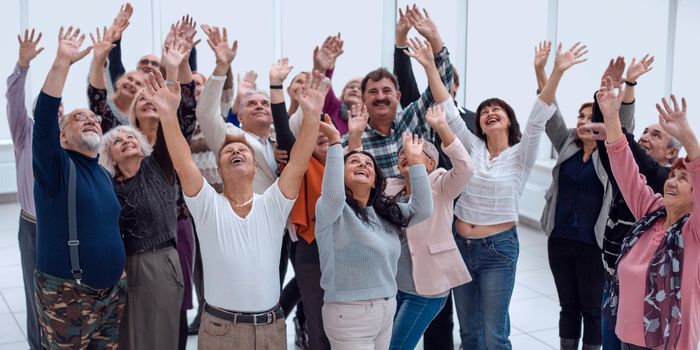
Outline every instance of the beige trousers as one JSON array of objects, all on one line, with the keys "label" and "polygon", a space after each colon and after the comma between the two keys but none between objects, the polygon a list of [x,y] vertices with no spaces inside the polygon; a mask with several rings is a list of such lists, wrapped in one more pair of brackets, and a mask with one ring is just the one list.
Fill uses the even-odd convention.
[{"label": "beige trousers", "polygon": [[396,299],[392,297],[387,300],[380,299],[361,301],[325,303],[322,310],[324,329],[333,349],[338,350],[385,350],[389,348],[392,331],[393,321],[396,310]]},{"label": "beige trousers", "polygon": [[203,310],[198,337],[198,350],[207,350],[275,350],[286,349],[286,325],[284,319],[277,319],[274,323],[261,325],[245,324],[241,323],[235,324],[231,321],[218,318]]}]

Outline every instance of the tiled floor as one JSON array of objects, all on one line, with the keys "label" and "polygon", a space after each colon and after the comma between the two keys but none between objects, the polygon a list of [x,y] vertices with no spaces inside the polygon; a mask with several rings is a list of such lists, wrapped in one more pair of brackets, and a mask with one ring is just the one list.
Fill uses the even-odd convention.
[{"label": "tiled floor", "polygon": [[[546,249],[546,239],[543,233],[524,226],[519,228],[520,244],[520,255],[518,264],[515,289],[510,308],[513,348],[517,350],[546,349],[558,349],[558,301],[554,284],[548,265]],[[17,231],[19,207],[17,204],[1,204],[0,209],[0,350],[28,349],[25,334],[25,321],[26,315],[17,239]],[[286,323],[289,339],[289,349],[294,349],[293,335],[294,329],[291,320]],[[190,337],[187,349],[196,349],[196,337]],[[454,339],[458,343],[458,327],[454,327]],[[287,280],[291,277],[292,271],[287,274]],[[455,317],[455,325],[459,324]]]}]

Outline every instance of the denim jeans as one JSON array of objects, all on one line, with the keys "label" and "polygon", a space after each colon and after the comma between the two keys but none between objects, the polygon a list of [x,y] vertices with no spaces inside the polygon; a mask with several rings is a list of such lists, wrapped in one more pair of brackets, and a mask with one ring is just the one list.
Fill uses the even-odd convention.
[{"label": "denim jeans", "polygon": [[[621,350],[621,341],[617,336],[615,332],[616,324],[616,316],[610,315],[609,311],[608,311],[603,308],[602,313],[601,321],[602,335],[602,350]],[[604,304],[608,297],[610,288],[612,288],[609,281],[604,282],[604,285],[602,297],[602,304]],[[606,277],[607,280],[611,277]]]},{"label": "denim jeans", "polygon": [[456,241],[460,252],[472,277],[472,281],[468,283],[453,289],[458,317],[460,325],[460,333],[463,349],[485,350],[502,349],[511,350],[512,346],[509,339],[510,331],[510,322],[508,309],[514,286],[517,260],[519,253],[519,245],[516,226],[507,230],[484,238],[474,239],[466,239],[456,234]]},{"label": "denim jeans", "polygon": [[397,304],[396,314],[391,338],[390,349],[414,349],[430,323],[440,311],[444,305],[447,297],[428,298],[398,291],[396,298]]}]

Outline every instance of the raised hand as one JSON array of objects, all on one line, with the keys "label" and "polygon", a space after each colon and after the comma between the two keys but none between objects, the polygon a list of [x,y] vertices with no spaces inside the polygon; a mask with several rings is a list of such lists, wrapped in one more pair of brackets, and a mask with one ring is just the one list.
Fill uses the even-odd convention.
[{"label": "raised hand", "polygon": [[425,40],[422,41],[416,38],[411,38],[408,44],[410,50],[403,50],[405,54],[415,59],[424,67],[429,67],[435,64],[434,62],[433,49],[429,41]]},{"label": "raised hand", "polygon": [[601,79],[602,81],[607,77],[611,77],[614,87],[619,87],[623,82],[622,76],[624,72],[625,64],[624,57],[619,56],[616,58],[610,60],[609,64],[604,73]]},{"label": "raised hand", "polygon": [[330,84],[324,84],[323,81],[325,78],[323,74],[317,71],[313,71],[313,76],[307,72],[304,86],[296,90],[296,98],[305,116],[318,116],[321,112],[325,101],[325,97],[330,87]]},{"label": "raised hand", "polygon": [[29,30],[25,30],[23,39],[19,34],[17,37],[19,44],[19,57],[17,63],[19,66],[24,68],[28,67],[30,62],[40,53],[45,49],[42,47],[37,48],[39,42],[41,39],[42,35],[41,31],[35,39],[35,29],[32,29],[30,35]]},{"label": "raised hand", "polygon": [[94,50],[93,53],[93,58],[97,63],[102,64],[106,61],[110,51],[116,46],[111,39],[107,37],[108,33],[108,29],[104,28],[101,36],[99,28],[96,28],[96,34],[93,36],[92,32],[89,35],[93,45]]},{"label": "raised hand", "polygon": [[127,2],[126,4],[121,6],[119,11],[117,15],[114,19],[112,24],[107,30],[105,37],[111,39],[113,42],[117,40],[121,39],[123,33],[126,29],[130,23],[129,20],[133,13],[133,8],[131,4]]},{"label": "raised hand", "polygon": [[325,73],[325,71],[334,67],[337,58],[344,52],[342,48],[344,43],[341,39],[340,32],[336,35],[327,37],[326,39],[319,49],[318,45],[314,50],[313,56],[314,70],[318,70],[321,72]]},{"label": "raised hand", "polygon": [[288,58],[280,58],[276,63],[271,66],[269,74],[269,80],[271,85],[281,85],[284,81],[293,68],[293,66],[289,66],[288,62]]},{"label": "raised hand", "polygon": [[169,70],[176,70],[185,59],[187,55],[191,49],[191,46],[183,38],[179,36],[175,36],[175,40],[170,45],[164,45],[161,58],[161,63],[168,73]]},{"label": "raised hand", "polygon": [[351,135],[362,135],[366,129],[369,119],[369,115],[366,106],[357,104],[354,104],[348,112],[347,118],[348,122],[348,133]]},{"label": "raised hand", "polygon": [[601,141],[606,140],[607,136],[606,130],[607,130],[604,123],[597,122],[595,123],[588,123],[580,127],[580,130],[583,131],[584,135],[581,139],[588,140]]},{"label": "raised hand", "polygon": [[252,71],[247,71],[244,75],[243,79],[240,78],[240,75],[237,75],[238,89],[237,93],[239,97],[244,97],[247,93],[255,91],[257,89],[256,82],[257,77],[257,73],[251,70]]},{"label": "raised hand", "polygon": [[535,69],[540,69],[544,70],[548,58],[551,51],[551,41],[543,41],[538,44],[535,48],[535,52],[534,63]]},{"label": "raised hand", "polygon": [[[196,33],[196,23],[193,18],[188,15],[182,17],[181,21],[178,21],[176,26],[178,31],[178,34],[182,36],[190,41],[192,41]],[[191,42],[192,45],[197,45],[193,42]]]},{"label": "raised hand", "polygon": [[678,104],[676,97],[672,94],[670,97],[674,107],[671,107],[665,97],[661,99],[663,106],[657,103],[656,108],[659,113],[659,123],[666,132],[680,141],[685,145],[684,140],[689,133],[692,134],[692,129],[688,123],[687,114],[687,105],[684,97],[681,99],[682,107]]},{"label": "raised hand", "polygon": [[319,125],[319,130],[322,134],[328,138],[330,146],[336,143],[339,143],[341,139],[340,134],[336,127],[332,123],[329,115],[324,113],[324,120]]},{"label": "raised hand", "polygon": [[612,78],[608,76],[601,82],[601,86],[596,94],[596,99],[605,119],[607,119],[618,115],[622,101],[624,92],[624,87],[620,86],[616,95],[615,90],[615,86]]},{"label": "raised hand", "polygon": [[82,43],[85,39],[85,35],[80,33],[79,27],[74,30],[71,25],[65,32],[63,27],[60,28],[58,38],[59,40],[56,61],[71,65],[83,58],[94,48],[90,46],[83,50],[81,50]]},{"label": "raised hand", "polygon": [[654,63],[654,56],[649,57],[649,54],[646,54],[638,63],[634,57],[632,61],[628,67],[625,80],[631,83],[636,83],[637,79],[641,76],[650,71],[654,67],[650,66]]},{"label": "raised hand", "polygon": [[587,58],[582,57],[589,51],[584,49],[588,46],[584,45],[580,46],[579,41],[570,48],[570,49],[566,51],[562,51],[562,44],[560,43],[558,47],[554,64],[554,71],[560,72],[562,73],[573,66],[580,63],[587,61]]},{"label": "raised hand", "polygon": [[146,87],[143,95],[156,109],[159,113],[161,117],[168,117],[177,118],[177,110],[179,106],[181,97],[180,88],[180,84],[177,83],[165,82],[163,77],[159,70],[155,70],[155,73],[149,73],[148,78],[145,83]]},{"label": "raised hand", "polygon": [[415,7],[408,12],[407,11],[407,16],[411,25],[425,38],[432,43],[434,50],[441,50],[443,45],[442,40],[437,27],[428,14],[427,10],[423,9],[423,14],[419,11],[417,7]]},{"label": "raised hand", "polygon": [[425,118],[428,124],[433,130],[438,131],[444,130],[449,127],[447,121],[445,112],[440,105],[434,105],[428,109]]},{"label": "raised hand", "polygon": [[[408,41],[408,33],[412,26],[410,21],[408,17],[408,14],[411,10],[407,4],[406,8],[405,13],[399,7],[399,19],[396,26],[396,46],[403,47],[407,45]],[[414,4],[412,9],[417,11],[416,5]]]},{"label": "raised hand", "polygon": [[237,40],[234,40],[231,46],[228,45],[228,37],[226,28],[221,32],[218,27],[211,27],[207,25],[202,25],[201,28],[208,37],[207,42],[214,53],[216,58],[216,62],[217,66],[228,68],[235,57],[237,53],[238,44]]},{"label": "raised hand", "polygon": [[403,153],[407,160],[409,165],[414,165],[422,163],[421,158],[423,151],[425,140],[417,135],[406,132],[402,135],[403,149]]}]

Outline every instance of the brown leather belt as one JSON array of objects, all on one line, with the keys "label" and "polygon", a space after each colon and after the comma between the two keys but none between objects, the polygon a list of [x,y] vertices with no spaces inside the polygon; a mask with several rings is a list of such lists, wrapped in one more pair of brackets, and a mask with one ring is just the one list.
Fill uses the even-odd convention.
[{"label": "brown leather belt", "polygon": [[231,311],[211,306],[205,303],[204,307],[205,311],[211,315],[218,318],[233,322],[234,324],[241,323],[257,325],[270,324],[279,319],[284,319],[284,313],[280,305],[279,305],[268,311],[260,313],[246,313]]}]

